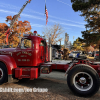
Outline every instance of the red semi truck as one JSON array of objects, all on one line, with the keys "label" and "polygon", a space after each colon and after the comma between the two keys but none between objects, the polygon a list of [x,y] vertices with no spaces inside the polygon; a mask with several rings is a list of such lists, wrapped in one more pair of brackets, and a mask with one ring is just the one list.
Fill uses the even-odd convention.
[{"label": "red semi truck", "polygon": [[33,35],[29,34],[31,35],[26,34],[21,40],[21,43],[19,44],[17,48],[10,48],[0,49],[0,84],[2,84],[6,82],[12,82],[14,78],[15,79],[19,79],[28,78],[32,80],[32,79],[36,79],[42,74],[49,74],[52,70],[53,69],[63,69],[66,71],[67,77],[67,83],[69,87],[75,94],[83,96],[91,96],[95,94],[99,89],[99,85],[100,69],[100,65],[99,63],[91,62],[87,59],[82,58],[76,58],[70,62],[68,64],[66,60],[66,63],[58,63],[52,62],[51,55],[51,44],[48,46],[45,39],[39,36]]},{"label": "red semi truck", "polygon": [[[99,85],[100,69],[100,65],[99,63],[91,62],[87,59],[81,58],[74,58],[71,62],[67,62],[67,60],[64,64],[64,62],[60,63],[52,62],[52,57],[51,44],[49,41],[49,47],[47,44],[45,39],[39,36],[33,35],[29,34],[31,35],[26,35],[21,39],[21,43],[16,47],[18,48],[10,48],[0,49],[0,84],[2,84],[6,82],[13,82],[14,79],[19,79],[28,78],[32,80],[32,79],[36,79],[42,74],[49,74],[52,70],[53,69],[62,69],[66,71],[67,77],[67,83],[69,87],[72,91],[74,93],[81,96],[91,96],[95,94],[99,89]],[[14,23],[18,18],[23,10],[26,6],[32,0],[28,0],[22,7],[14,20],[12,21],[8,30],[6,33],[7,37],[7,45],[8,43],[8,39],[10,35],[11,35],[9,31],[12,27]],[[36,34],[36,31],[35,32]]]}]

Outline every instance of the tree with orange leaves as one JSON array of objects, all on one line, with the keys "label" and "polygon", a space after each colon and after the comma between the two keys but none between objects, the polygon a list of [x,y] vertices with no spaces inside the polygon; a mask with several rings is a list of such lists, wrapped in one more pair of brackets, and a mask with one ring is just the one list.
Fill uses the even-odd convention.
[{"label": "tree with orange leaves", "polygon": [[7,24],[3,23],[0,23],[0,45],[2,45],[2,43],[5,43],[5,36],[6,38],[5,32],[6,32],[8,28]]},{"label": "tree with orange leaves", "polygon": [[[19,37],[18,39],[19,35],[21,37],[23,37],[23,32],[25,34],[29,34],[29,32],[31,29],[31,27],[30,22],[26,21],[22,21],[24,22],[16,20],[14,24],[12,26],[10,30],[9,41],[8,39],[9,43],[9,44],[13,43],[15,47],[17,46],[19,42]],[[7,24],[3,23],[0,23],[0,31],[1,35],[0,33],[0,39],[3,40],[2,42],[4,43],[4,38],[3,37],[7,38],[6,37],[6,35],[5,34],[8,29],[9,28]],[[10,25],[16,16],[15,14],[15,16],[11,17],[13,16],[7,16],[6,18],[6,22],[10,22]]]}]

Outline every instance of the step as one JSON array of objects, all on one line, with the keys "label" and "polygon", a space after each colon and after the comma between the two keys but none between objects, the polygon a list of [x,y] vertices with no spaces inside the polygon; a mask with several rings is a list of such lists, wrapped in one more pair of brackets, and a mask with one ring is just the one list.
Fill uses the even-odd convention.
[{"label": "step", "polygon": [[[31,79],[38,78],[38,68],[16,68],[15,71],[15,78],[21,79],[24,78],[30,78]],[[23,75],[23,73],[24,73],[24,74]]]}]

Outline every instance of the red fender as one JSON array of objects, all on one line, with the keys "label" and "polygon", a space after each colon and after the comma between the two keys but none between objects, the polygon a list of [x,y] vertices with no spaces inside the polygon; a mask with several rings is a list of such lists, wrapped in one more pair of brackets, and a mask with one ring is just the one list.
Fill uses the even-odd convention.
[{"label": "red fender", "polygon": [[14,74],[14,69],[17,68],[16,62],[15,61],[13,57],[6,55],[0,55],[0,62],[3,62],[6,66],[8,73],[8,75],[10,75]]}]

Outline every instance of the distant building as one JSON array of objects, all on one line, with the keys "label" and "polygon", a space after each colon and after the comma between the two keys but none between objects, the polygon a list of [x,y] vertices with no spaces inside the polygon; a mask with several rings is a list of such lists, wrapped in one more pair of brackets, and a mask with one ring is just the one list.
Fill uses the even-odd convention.
[{"label": "distant building", "polygon": [[65,34],[65,38],[64,45],[65,49],[69,40],[69,36],[66,32]]},{"label": "distant building", "polygon": [[71,41],[68,41],[67,46],[67,47],[70,51],[72,47]]},{"label": "distant building", "polygon": [[72,46],[70,41],[69,40],[69,34],[65,33],[65,36],[64,47],[69,49],[70,51]]},{"label": "distant building", "polygon": [[66,45],[65,44],[65,48],[68,48],[70,51],[72,47],[71,41],[68,41]]}]

